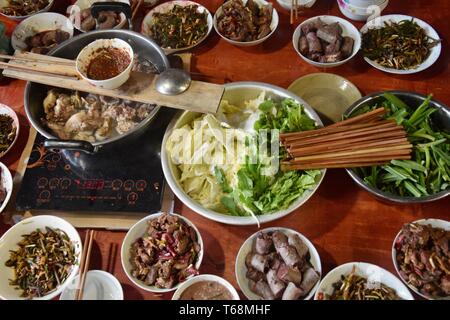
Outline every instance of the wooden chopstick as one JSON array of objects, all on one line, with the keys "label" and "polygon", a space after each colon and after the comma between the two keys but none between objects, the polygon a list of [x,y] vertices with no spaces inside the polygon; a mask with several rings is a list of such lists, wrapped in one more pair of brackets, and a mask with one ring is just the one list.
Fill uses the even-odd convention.
[{"label": "wooden chopstick", "polygon": [[85,282],[86,278],[86,275],[89,269],[90,258],[95,231],[93,230],[88,230],[85,237],[85,244],[84,242],[85,247],[83,251],[82,258],[80,265],[79,281],[78,284],[76,291],[76,300],[82,300],[84,289]]},{"label": "wooden chopstick", "polygon": [[290,24],[294,24],[294,6],[295,0],[291,0],[290,16]]},{"label": "wooden chopstick", "polygon": [[142,5],[144,1],[145,0],[137,0],[135,3],[133,12],[132,13],[131,20],[134,20],[135,16],[136,16],[137,12]]},{"label": "wooden chopstick", "polygon": [[68,73],[60,71],[59,72],[55,72],[47,70],[44,69],[36,66],[34,67],[25,66],[16,64],[12,64],[3,62],[0,62],[0,69],[14,69],[33,72],[36,73],[44,73],[50,75],[65,77],[74,78],[76,79],[79,78],[77,73]]},{"label": "wooden chopstick", "polygon": [[385,109],[383,108],[378,108],[374,110],[373,111],[362,114],[348,119],[343,121],[337,122],[333,124],[328,126],[328,128],[346,125],[358,123],[366,123],[372,120],[377,118],[381,118],[385,113]]},{"label": "wooden chopstick", "polygon": [[294,0],[294,5],[295,19],[299,18],[298,17],[298,0]]},{"label": "wooden chopstick", "polygon": [[33,56],[31,57],[19,56],[15,56],[0,54],[0,59],[3,59],[15,61],[20,61],[36,63],[48,63],[65,65],[69,66],[73,66],[77,63],[73,60],[56,58],[49,56],[37,54],[29,54]]}]

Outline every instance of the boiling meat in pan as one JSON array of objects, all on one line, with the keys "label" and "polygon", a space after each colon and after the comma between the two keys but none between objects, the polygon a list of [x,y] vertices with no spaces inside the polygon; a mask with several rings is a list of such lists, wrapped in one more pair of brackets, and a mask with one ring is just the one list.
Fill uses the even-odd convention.
[{"label": "boiling meat in pan", "polygon": [[42,120],[60,139],[86,140],[92,143],[105,140],[119,134],[123,134],[133,129],[142,121],[149,116],[156,105],[127,101],[119,99],[91,94],[82,97],[78,92],[65,93],[52,88],[48,93],[43,104],[45,116]]}]

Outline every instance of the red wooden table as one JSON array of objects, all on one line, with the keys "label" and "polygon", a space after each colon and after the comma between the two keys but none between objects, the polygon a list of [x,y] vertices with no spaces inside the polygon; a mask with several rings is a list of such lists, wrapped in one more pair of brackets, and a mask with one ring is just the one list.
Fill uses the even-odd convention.
[{"label": "red wooden table", "polygon": [[[296,229],[312,241],[320,254],[324,274],[336,266],[351,261],[362,261],[376,264],[395,273],[391,257],[391,245],[396,234],[404,223],[423,218],[438,218],[450,220],[450,198],[426,204],[410,205],[394,205],[380,202],[355,185],[344,170],[329,170],[319,189],[305,205],[285,218],[264,225],[264,227],[279,226]],[[286,88],[292,82],[303,75],[323,71],[307,64],[298,57],[291,44],[291,39],[295,26],[289,24],[289,12],[281,8],[275,1],[271,1],[280,14],[280,23],[277,31],[269,40],[257,47],[241,48],[230,45],[213,32],[205,42],[193,51],[193,70],[214,77],[217,82],[242,81],[248,80],[266,82]],[[413,91],[425,94],[433,93],[436,98],[450,106],[449,66],[450,12],[450,2],[446,0],[433,0],[424,5],[422,1],[391,1],[383,14],[400,13],[417,17],[430,23],[438,32],[443,40],[443,51],[437,63],[427,70],[418,74],[402,76],[383,73],[371,67],[359,55],[343,66],[328,70],[348,79],[356,85],[364,95],[380,90],[399,89]],[[174,210],[192,220],[201,232],[205,246],[205,256],[200,272],[216,274],[225,278],[238,288],[234,274],[235,258],[242,243],[248,236],[257,231],[257,227],[241,227],[224,225],[205,219],[189,209],[177,200]],[[98,231],[96,238],[91,269],[102,269],[113,273],[120,281],[124,289],[125,299],[171,299],[171,293],[158,296],[137,288],[128,280],[121,267],[120,254],[112,255],[113,248],[121,245],[126,232]],[[23,107],[23,94],[24,82],[12,80],[0,85],[0,102],[11,106],[19,114],[22,128],[18,142],[12,151],[2,160],[13,172],[27,139],[29,125]],[[341,16],[336,0],[318,0],[312,9],[304,12],[297,23],[312,16],[327,14]],[[222,2],[218,0],[198,0],[213,13]],[[69,0],[60,0],[55,10],[64,12]],[[9,227],[0,223],[0,235]],[[357,27],[361,27],[362,23],[353,22]],[[81,236],[84,237],[84,231],[80,230]]]}]

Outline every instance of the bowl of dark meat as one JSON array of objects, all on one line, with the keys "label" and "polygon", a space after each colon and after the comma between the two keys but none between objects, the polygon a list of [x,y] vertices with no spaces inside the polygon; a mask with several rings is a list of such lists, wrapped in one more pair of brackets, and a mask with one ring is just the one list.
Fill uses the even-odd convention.
[{"label": "bowl of dark meat", "polygon": [[322,280],[316,293],[314,299],[317,300],[414,300],[414,298],[406,286],[394,275],[388,271],[376,265],[363,262],[350,262],[339,266],[330,271]]},{"label": "bowl of dark meat", "polygon": [[264,0],[229,0],[219,7],[214,16],[214,27],[216,31],[223,39],[232,44],[238,46],[254,46],[260,44],[269,38],[275,31],[278,25],[279,19],[277,11],[273,8],[272,4]]},{"label": "bowl of dark meat", "polygon": [[10,19],[17,20],[23,20],[37,13],[49,11],[54,1],[55,0],[0,0],[0,14],[4,15]]},{"label": "bowl of dark meat", "polygon": [[101,11],[99,14],[98,19],[94,18],[91,12],[92,5],[99,1],[93,0],[77,0],[74,5],[70,7],[69,15],[70,15],[69,19],[74,22],[74,25],[77,30],[81,32],[87,32],[95,30],[120,29],[124,27],[127,21],[127,19],[124,13],[114,11],[110,10]]},{"label": "bowl of dark meat", "polygon": [[313,296],[318,287],[321,276],[321,264],[319,254],[311,242],[301,234],[293,230],[284,228],[267,228],[252,235],[246,240],[240,249],[236,259],[235,272],[239,286],[246,297],[251,300],[272,300],[276,299],[289,300],[308,300]]},{"label": "bowl of dark meat", "polygon": [[337,17],[324,15],[307,19],[298,26],[294,32],[292,40],[294,48],[301,58],[310,64],[319,67],[326,68],[339,66],[347,62],[355,56],[359,50],[361,45],[361,37],[359,32],[354,25],[344,19]]},{"label": "bowl of dark meat", "polygon": [[134,61],[134,52],[132,47],[125,41],[118,38],[112,39],[99,39],[86,46],[79,54],[76,59],[76,68],[80,76],[96,87],[107,89],[116,89],[125,83],[130,77]]},{"label": "bowl of dark meat", "polygon": [[46,12],[34,15],[21,22],[15,29],[12,35],[11,40],[12,47],[16,50],[21,50],[39,54],[46,54],[55,47],[66,40],[73,37],[74,28],[70,20],[66,17],[57,13]]},{"label": "bowl of dark meat", "polygon": [[392,257],[395,268],[400,277],[413,292],[427,299],[450,299],[450,253],[449,249],[450,241],[450,222],[437,219],[425,219],[405,224],[395,238],[392,249]]},{"label": "bowl of dark meat", "polygon": [[146,217],[139,221],[128,231],[122,244],[121,255],[122,266],[127,276],[135,285],[144,290],[157,293],[169,292],[177,289],[180,283],[197,274],[203,258],[203,242],[199,231],[188,219],[176,214],[157,213]]}]

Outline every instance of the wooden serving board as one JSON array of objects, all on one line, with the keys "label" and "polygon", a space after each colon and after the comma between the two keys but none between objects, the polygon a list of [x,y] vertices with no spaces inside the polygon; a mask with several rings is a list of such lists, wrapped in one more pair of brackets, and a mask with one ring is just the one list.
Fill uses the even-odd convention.
[{"label": "wooden serving board", "polygon": [[[10,60],[8,64],[12,66],[23,66],[37,71],[31,71],[8,68],[3,71],[3,75],[9,77],[43,84],[51,86],[86,92],[128,100],[146,103],[154,103],[163,106],[185,110],[204,113],[216,113],[218,109],[224,90],[224,86],[200,81],[192,81],[188,90],[178,95],[170,96],[161,94],[155,90],[155,81],[158,75],[137,72],[133,72],[128,82],[118,89],[112,90],[95,87],[85,80],[77,77],[77,72],[75,66],[75,61],[54,57],[22,52],[15,52],[15,58],[37,59],[33,61]],[[62,76],[57,76],[45,72],[53,72],[63,74]]]}]

